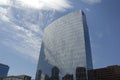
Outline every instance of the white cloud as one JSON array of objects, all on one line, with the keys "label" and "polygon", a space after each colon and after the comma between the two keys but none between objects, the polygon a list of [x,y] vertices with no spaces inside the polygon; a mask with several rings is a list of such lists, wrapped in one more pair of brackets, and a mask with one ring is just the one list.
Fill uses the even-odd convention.
[{"label": "white cloud", "polygon": [[63,11],[67,9],[72,7],[69,1],[67,0],[18,0],[18,3],[22,6],[31,7],[32,8],[44,10],[50,10]]},{"label": "white cloud", "polygon": [[19,7],[25,7],[23,8],[27,7],[25,8],[30,8],[42,10],[50,10],[63,11],[72,7],[72,6],[69,0],[0,0],[0,5],[7,5],[12,6],[16,7],[14,6]]},{"label": "white cloud", "polygon": [[0,5],[9,5],[10,1],[11,0],[0,0]]},{"label": "white cloud", "polygon": [[[54,18],[55,11],[63,11],[67,9],[72,7],[70,1],[68,0],[0,0],[0,27],[0,32],[3,32],[0,35],[4,35],[4,37],[1,37],[0,40],[0,44],[2,43],[9,47],[14,49],[18,51],[20,53],[17,53],[18,55],[27,56],[34,61],[35,61],[38,59],[40,47],[42,34],[44,26],[50,23]],[[102,0],[81,0],[83,1],[90,4],[98,3]],[[1,5],[5,5],[5,7],[2,7]],[[46,10],[46,12],[44,11],[43,13],[43,10]],[[89,9],[85,9],[88,10],[89,12]]]},{"label": "white cloud", "polygon": [[38,58],[40,49],[41,40],[43,31],[42,28],[44,27],[54,19],[54,16],[55,12],[53,11],[49,11],[49,10],[45,12],[44,10],[44,12],[40,10],[33,9],[24,7],[16,7],[16,3],[15,5],[13,4],[12,6],[8,6],[10,5],[3,7],[5,6],[0,6],[0,33],[3,33],[1,34],[0,34],[1,38],[0,36],[0,44],[3,44],[10,47],[11,49],[16,50],[19,52],[15,54],[17,54],[21,56],[25,57],[33,61],[33,63],[34,61],[35,63]]},{"label": "white cloud", "polygon": [[80,0],[82,1],[89,4],[101,3],[102,0]]},{"label": "white cloud", "polygon": [[[4,34],[5,36],[5,38],[1,42],[7,46],[12,48],[18,51],[19,52],[20,52],[18,55],[26,56],[26,58],[29,57],[29,59],[33,60],[31,61],[36,61],[38,59],[40,47],[41,41],[41,36],[38,36],[37,34],[38,33],[40,35],[41,35],[40,33],[40,29],[37,33],[36,33],[32,32],[33,31],[29,29],[25,29],[24,27],[16,25],[17,24],[11,23],[13,22],[7,23],[5,22],[3,25],[5,26],[3,26],[0,24],[1,29],[0,30],[1,32],[6,33]],[[4,24],[7,24],[6,27]],[[7,34],[6,36],[5,34],[6,34]]]},{"label": "white cloud", "polygon": [[0,6],[0,18],[4,21],[9,21],[9,18],[7,16],[7,9],[1,8]]}]

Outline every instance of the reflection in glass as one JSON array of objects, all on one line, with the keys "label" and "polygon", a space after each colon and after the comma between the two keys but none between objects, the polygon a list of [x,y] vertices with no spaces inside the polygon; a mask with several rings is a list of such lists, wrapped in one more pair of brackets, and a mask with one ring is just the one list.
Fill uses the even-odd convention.
[{"label": "reflection in glass", "polygon": [[[42,43],[41,48],[38,65],[37,70],[42,70],[42,75],[45,76],[46,74],[49,76],[51,76],[51,69],[55,66],[57,66],[59,68],[60,72],[59,71],[60,80],[61,80],[64,75],[69,74],[73,74],[73,78],[75,79],[75,75],[76,67],[80,67],[85,69],[85,72],[84,69],[82,73],[81,73],[84,79],[84,80],[88,79],[87,77],[89,76],[83,74],[87,74],[87,70],[92,69],[92,61],[90,45],[88,30],[86,22],[85,13],[83,16],[83,12],[80,10],[68,14],[56,20],[47,27],[44,31]],[[44,77],[43,77],[40,79],[44,79]]]}]

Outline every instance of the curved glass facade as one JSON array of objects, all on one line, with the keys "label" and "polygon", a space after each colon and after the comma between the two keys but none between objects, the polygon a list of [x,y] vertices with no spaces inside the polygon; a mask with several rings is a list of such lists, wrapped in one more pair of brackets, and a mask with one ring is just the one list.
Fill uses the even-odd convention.
[{"label": "curved glass facade", "polygon": [[[59,68],[60,72],[60,77],[63,77],[63,75],[68,74],[74,74],[73,76],[75,77],[75,73],[76,67],[83,67],[87,69],[85,70],[92,69],[92,60],[90,48],[90,43],[89,39],[88,30],[86,22],[84,13],[80,10],[68,14],[56,20],[47,27],[44,31],[42,43],[41,48],[38,65],[37,70],[41,70],[42,71],[42,75],[44,75],[46,74],[50,76],[51,74],[51,70],[53,66],[57,66]],[[41,79],[43,79],[43,76],[41,76]]]}]

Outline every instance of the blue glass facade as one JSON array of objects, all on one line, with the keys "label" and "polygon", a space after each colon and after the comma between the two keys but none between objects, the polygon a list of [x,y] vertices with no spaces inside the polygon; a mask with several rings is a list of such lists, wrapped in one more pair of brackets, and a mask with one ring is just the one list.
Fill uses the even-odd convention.
[{"label": "blue glass facade", "polygon": [[8,73],[9,67],[7,65],[1,64],[0,65],[0,77],[6,77]]},{"label": "blue glass facade", "polygon": [[[87,69],[85,70],[92,69],[92,61],[90,45],[88,30],[86,22],[84,13],[80,10],[68,14],[56,20],[47,27],[44,31],[42,43],[41,48],[38,65],[37,70],[41,70],[42,72],[41,80],[44,80],[44,75],[46,74],[50,76],[51,72],[51,68],[54,66],[57,66],[60,70],[60,77],[64,77],[62,76],[68,73],[70,74],[74,74],[73,76],[75,77],[75,71],[77,67],[83,67]],[[87,72],[86,73],[87,75]]]}]

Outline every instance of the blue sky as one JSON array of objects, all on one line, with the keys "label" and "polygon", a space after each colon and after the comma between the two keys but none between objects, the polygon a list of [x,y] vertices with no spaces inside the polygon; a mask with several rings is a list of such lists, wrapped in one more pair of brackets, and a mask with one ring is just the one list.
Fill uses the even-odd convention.
[{"label": "blue sky", "polygon": [[119,59],[120,57],[120,36],[119,38],[120,30],[120,8],[119,10],[120,4],[120,0],[0,0],[0,63],[2,63],[6,64],[10,66],[9,75],[15,75],[26,74],[31,76],[34,78],[37,65],[37,62],[39,54],[43,31],[46,26],[56,19],[68,13],[76,10],[81,9],[85,12],[87,18],[87,22],[89,29],[91,44],[94,68],[98,68],[107,66],[112,65],[120,65]]}]

